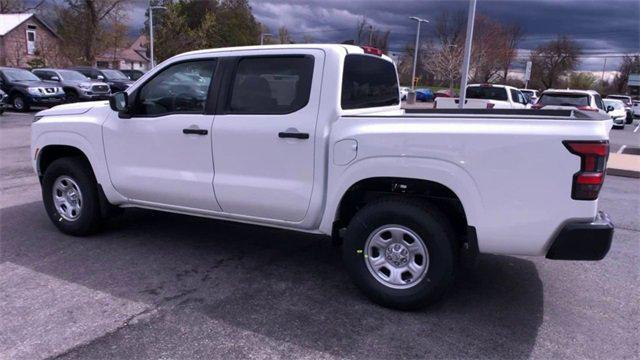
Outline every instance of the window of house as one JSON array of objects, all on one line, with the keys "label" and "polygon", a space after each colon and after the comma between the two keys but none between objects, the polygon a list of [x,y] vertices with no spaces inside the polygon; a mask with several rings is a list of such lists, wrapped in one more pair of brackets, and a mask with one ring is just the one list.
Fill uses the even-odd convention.
[{"label": "window of house", "polygon": [[27,43],[27,54],[30,55],[35,55],[36,49],[36,30],[34,29],[29,29],[26,31]]}]

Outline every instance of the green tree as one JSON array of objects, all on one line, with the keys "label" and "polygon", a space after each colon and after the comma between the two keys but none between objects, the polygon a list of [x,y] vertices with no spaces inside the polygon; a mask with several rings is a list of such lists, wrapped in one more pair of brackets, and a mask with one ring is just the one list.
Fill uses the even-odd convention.
[{"label": "green tree", "polygon": [[565,36],[562,36],[550,42],[539,46],[531,53],[530,58],[532,62],[532,84],[534,88],[541,88],[546,89],[558,86],[561,77],[574,70],[578,65],[581,52],[581,48],[579,44]]},{"label": "green tree", "polygon": [[595,75],[587,72],[574,72],[569,75],[568,80],[568,87],[575,89],[582,89],[587,90],[592,88],[596,82],[597,79]]}]

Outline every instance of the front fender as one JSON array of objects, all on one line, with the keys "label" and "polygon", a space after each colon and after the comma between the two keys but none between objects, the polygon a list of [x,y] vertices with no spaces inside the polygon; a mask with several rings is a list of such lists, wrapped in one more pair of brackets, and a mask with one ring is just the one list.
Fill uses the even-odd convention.
[{"label": "front fender", "polygon": [[476,184],[471,176],[461,167],[453,163],[439,159],[415,157],[371,157],[357,161],[346,167],[332,167],[331,171],[327,202],[320,227],[321,232],[330,234],[340,202],[347,190],[354,184],[364,179],[379,177],[398,177],[432,181],[447,187],[457,195],[461,202],[467,217],[468,224],[473,226],[479,221],[478,217],[482,214],[483,203]]}]

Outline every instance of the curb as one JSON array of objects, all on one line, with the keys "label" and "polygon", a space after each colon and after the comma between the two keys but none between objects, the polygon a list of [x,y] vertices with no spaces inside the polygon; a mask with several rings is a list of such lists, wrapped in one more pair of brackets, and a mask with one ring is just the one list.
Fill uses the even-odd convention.
[{"label": "curb", "polygon": [[623,169],[611,168],[607,168],[606,174],[610,176],[615,176],[633,178],[640,178],[640,171],[638,171]]},{"label": "curb", "polygon": [[608,175],[625,177],[634,178],[640,178],[640,155],[623,154],[611,153],[609,156],[608,166],[606,172]]}]

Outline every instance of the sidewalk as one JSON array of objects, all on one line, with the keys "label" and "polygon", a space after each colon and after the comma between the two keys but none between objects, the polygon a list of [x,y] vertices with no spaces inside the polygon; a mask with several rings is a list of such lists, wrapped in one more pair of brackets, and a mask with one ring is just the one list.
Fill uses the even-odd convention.
[{"label": "sidewalk", "polygon": [[640,178],[640,155],[620,154],[614,153],[610,153],[607,165],[607,175],[629,177],[636,178]]}]

